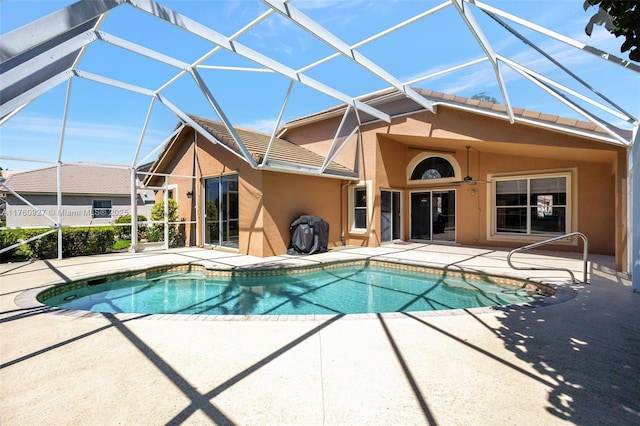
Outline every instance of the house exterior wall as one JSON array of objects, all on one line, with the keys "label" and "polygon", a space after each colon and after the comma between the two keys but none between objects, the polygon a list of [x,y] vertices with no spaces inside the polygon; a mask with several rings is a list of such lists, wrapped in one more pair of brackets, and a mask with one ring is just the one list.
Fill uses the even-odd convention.
[{"label": "house exterior wall", "polygon": [[[108,225],[113,223],[116,218],[130,213],[131,203],[130,197],[107,195],[62,195],[62,226]],[[21,194],[26,199],[44,212],[40,212],[25,204],[14,196],[10,194],[3,199],[7,202],[6,213],[6,226],[10,228],[16,227],[42,227],[54,226],[53,222],[43,215],[45,213],[55,220],[57,219],[57,197],[53,195],[43,195]],[[111,200],[112,204],[111,217],[97,218],[92,217],[93,200]],[[138,207],[138,214],[148,216],[151,208],[139,198]]]},{"label": "house exterior wall", "polygon": [[296,175],[274,172],[264,172],[264,248],[263,252],[268,256],[282,254],[286,252],[290,239],[290,224],[301,215],[312,215],[320,217],[329,224],[329,246],[340,246],[342,201],[341,180],[301,175]]},{"label": "house exterior wall", "polygon": [[[409,195],[411,191],[456,190],[456,244],[503,247],[517,247],[547,238],[543,236],[492,236],[493,204],[493,188],[491,184],[478,182],[474,186],[463,183],[408,182],[408,166],[413,159],[425,153],[449,155],[459,164],[462,179],[467,172],[466,146],[470,146],[469,157],[469,174],[477,180],[487,180],[493,177],[507,175],[532,175],[551,172],[571,172],[571,231],[582,231],[589,239],[590,253],[615,255],[618,268],[624,269],[626,261],[626,151],[619,147],[523,124],[510,124],[505,121],[440,107],[437,115],[424,112],[394,119],[391,125],[384,123],[370,124],[362,127],[362,148],[361,179],[370,182],[373,215],[367,233],[355,235],[349,234],[349,224],[345,223],[346,240],[351,244],[377,246],[381,243],[380,232],[380,190],[397,190],[402,192],[402,216],[401,235],[406,241],[410,236],[410,222]],[[330,127],[335,129],[336,119],[329,119],[289,130],[284,137],[295,143],[302,140],[306,148],[319,153],[324,153],[333,136]],[[548,249],[582,251],[581,241],[577,239],[569,243],[563,242],[547,246]],[[345,157],[337,156],[337,161],[347,166]],[[313,135],[321,135],[317,142],[312,141]]]},{"label": "house exterior wall", "polygon": [[[400,239],[409,240],[411,236],[410,194],[414,191],[455,190],[456,215],[454,240],[451,244],[511,248],[546,239],[549,235],[508,235],[495,233],[495,178],[535,176],[550,173],[566,173],[570,181],[568,192],[570,206],[567,232],[578,231],[588,235],[591,253],[615,255],[617,264],[623,270],[626,260],[626,153],[624,148],[523,124],[510,124],[506,121],[440,107],[437,115],[425,112],[397,118],[391,123],[372,123],[362,127],[361,141],[360,180],[325,178],[254,169],[235,155],[199,136],[195,145],[193,133],[183,132],[184,140],[166,155],[168,159],[159,172],[197,176],[187,184],[175,177],[168,178],[167,183],[175,185],[181,219],[195,221],[187,233],[187,245],[203,245],[202,228],[203,183],[206,178],[235,172],[239,177],[239,252],[257,256],[285,254],[290,238],[289,224],[302,213],[323,217],[330,224],[329,247],[345,244],[374,247],[381,245],[381,190],[400,191],[401,207]],[[283,137],[321,155],[326,155],[340,120],[336,117],[287,130]],[[412,166],[427,155],[441,156],[449,159],[457,171],[455,179],[409,181]],[[354,229],[353,196],[355,187],[367,188],[366,229]],[[337,156],[336,161],[348,167],[353,166],[356,137]],[[576,239],[547,246],[551,250],[582,251],[581,240]],[[474,178],[474,185],[461,182],[467,173]],[[185,187],[195,195],[187,200]]]},{"label": "house exterior wall", "polygon": [[[178,214],[180,220],[197,222],[183,228],[186,245],[203,246],[203,226],[204,182],[206,178],[215,177],[227,174],[238,174],[239,194],[239,252],[262,257],[282,254],[286,252],[290,239],[289,227],[292,221],[303,213],[320,216],[330,224],[330,242],[340,242],[340,210],[341,184],[340,180],[288,174],[253,169],[245,162],[229,151],[208,141],[199,134],[195,145],[193,133],[181,135],[181,139],[167,155],[168,161],[162,168],[162,173],[187,176],[192,175],[197,179],[189,179],[171,176],[167,178],[168,185],[176,189],[175,198],[178,204]],[[154,181],[153,185],[164,184],[163,178]],[[192,198],[185,197],[188,190],[193,192]],[[159,191],[157,200],[163,196]]]}]

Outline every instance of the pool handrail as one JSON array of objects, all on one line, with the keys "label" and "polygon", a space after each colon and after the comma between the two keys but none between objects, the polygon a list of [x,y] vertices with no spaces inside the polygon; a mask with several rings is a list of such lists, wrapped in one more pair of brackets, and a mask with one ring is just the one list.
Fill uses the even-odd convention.
[{"label": "pool handrail", "polygon": [[573,282],[575,283],[576,281],[574,273],[569,268],[555,268],[549,267],[545,268],[531,267],[517,267],[512,264],[511,259],[512,255],[516,253],[535,248],[560,240],[569,238],[573,236],[579,236],[583,241],[583,283],[588,284],[587,276],[588,254],[588,239],[585,234],[578,232],[572,232],[567,234],[531,244],[511,250],[507,256],[507,262],[512,269],[521,270],[556,270],[568,272],[571,276]]}]

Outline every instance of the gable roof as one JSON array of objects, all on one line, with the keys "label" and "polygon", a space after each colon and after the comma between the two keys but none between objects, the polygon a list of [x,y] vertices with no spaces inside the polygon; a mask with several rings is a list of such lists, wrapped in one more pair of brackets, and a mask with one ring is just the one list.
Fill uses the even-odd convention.
[{"label": "gable roof", "polygon": [[[280,138],[275,138],[267,156],[271,135],[262,132],[240,128],[234,126],[234,130],[255,161],[260,164],[267,155],[266,167],[262,166],[257,167],[267,170],[275,170],[287,173],[305,173],[318,174],[325,161],[324,157],[303,147]],[[191,119],[215,140],[226,148],[242,157],[243,155],[232,136],[223,123],[197,116],[189,115]],[[356,173],[348,168],[335,162],[330,162],[325,171],[324,175],[334,175],[346,177],[357,177]],[[174,143],[169,143],[158,156],[151,170],[155,172],[159,168],[164,157]]]},{"label": "gable roof", "polygon": [[[515,122],[523,122],[558,131],[562,131],[608,142],[620,144],[620,140],[606,131],[600,126],[590,121],[584,121],[520,108],[512,107]],[[501,104],[423,89],[415,88],[414,90],[432,102],[435,107],[440,105],[464,110],[478,114],[508,119],[506,106]],[[389,114],[391,117],[425,111],[423,107],[405,97],[398,90],[385,90],[363,99],[363,101]],[[312,114],[287,122],[279,133],[281,137],[289,129],[329,118],[343,115],[346,107],[342,105]],[[632,132],[608,126],[614,134],[625,140],[630,140]],[[364,125],[378,120],[374,117],[361,113],[359,115]]]},{"label": "gable roof", "polygon": [[[62,164],[61,169],[61,189],[63,194],[68,195],[72,194],[83,195],[107,195],[126,196],[130,195],[131,183],[131,175],[129,170],[123,169],[89,166],[83,166],[71,164]],[[57,190],[57,166],[14,174],[6,180],[5,185],[9,188],[19,193],[28,193],[55,194]]]}]

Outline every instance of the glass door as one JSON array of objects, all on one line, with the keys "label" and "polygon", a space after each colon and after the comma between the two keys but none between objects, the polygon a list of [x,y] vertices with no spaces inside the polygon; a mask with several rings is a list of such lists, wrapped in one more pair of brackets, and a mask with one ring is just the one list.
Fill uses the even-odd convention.
[{"label": "glass door", "polygon": [[455,241],[455,228],[456,224],[455,215],[456,211],[455,206],[455,190],[447,191],[432,191],[432,240],[437,241]]},{"label": "glass door", "polygon": [[401,239],[400,228],[401,211],[400,210],[400,191],[389,191],[383,190],[381,193],[381,242],[388,242]]},{"label": "glass door", "polygon": [[411,208],[411,230],[410,235],[412,240],[435,241],[455,241],[455,190],[448,190],[446,191],[434,191],[412,192],[410,196]]},{"label": "glass door", "polygon": [[215,178],[211,178],[205,179],[204,201],[205,205],[204,214],[204,240],[207,245],[221,246],[234,248],[238,248],[239,232],[238,213],[239,209],[238,200],[238,175],[228,175]]}]

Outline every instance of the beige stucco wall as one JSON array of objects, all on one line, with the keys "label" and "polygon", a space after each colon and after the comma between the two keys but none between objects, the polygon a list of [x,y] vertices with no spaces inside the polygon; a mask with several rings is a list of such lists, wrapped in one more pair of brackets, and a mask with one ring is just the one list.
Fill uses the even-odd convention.
[{"label": "beige stucco wall", "polygon": [[[572,229],[585,233],[589,238],[590,252],[614,255],[621,269],[626,261],[626,184],[625,151],[612,145],[529,126],[440,107],[437,115],[425,112],[394,119],[393,124],[373,123],[362,127],[361,183],[371,188],[371,215],[368,219],[368,230],[363,233],[349,232],[349,192],[356,181],[317,177],[252,169],[248,164],[230,152],[199,137],[195,157],[192,132],[182,132],[183,140],[170,150],[160,172],[197,176],[197,180],[170,178],[168,183],[178,185],[177,198],[181,218],[199,222],[186,229],[187,245],[202,245],[200,204],[203,178],[229,173],[239,173],[240,231],[240,252],[258,256],[280,255],[286,252],[290,237],[289,224],[300,214],[311,214],[324,218],[330,225],[329,246],[341,245],[341,236],[351,245],[380,246],[380,190],[401,190],[401,237],[406,241],[410,236],[409,193],[415,190],[456,190],[456,244],[484,246],[518,247],[536,240],[532,237],[495,237],[491,235],[492,188],[490,183],[408,183],[409,164],[423,153],[443,154],[459,165],[459,181],[467,174],[467,146],[469,146],[469,174],[477,180],[486,180],[502,174],[533,174],[562,171],[570,171],[572,183]],[[287,130],[283,137],[325,156],[340,121],[339,117]],[[352,138],[335,160],[348,167],[353,167],[356,138]],[[581,251],[580,240],[571,244],[561,243],[547,247],[551,249]],[[190,199],[186,199],[187,188],[195,195]]]},{"label": "beige stucco wall", "polygon": [[[289,227],[292,221],[303,213],[319,216],[328,222],[330,231],[329,239],[331,244],[340,243],[340,224],[341,180],[256,170],[227,150],[206,140],[199,135],[197,146],[197,160],[194,151],[193,137],[190,133],[181,135],[180,141],[169,151],[166,162],[161,169],[161,173],[170,173],[174,175],[197,176],[196,180],[174,177],[168,177],[168,185],[177,185],[176,198],[179,208],[179,216],[181,220],[198,222],[184,228],[186,245],[203,245],[202,232],[201,204],[203,199],[202,190],[204,179],[221,175],[237,173],[239,177],[239,252],[262,257],[282,254],[286,252],[290,239]],[[194,194],[190,200],[186,195],[189,190]]]},{"label": "beige stucco wall", "polygon": [[288,174],[275,172],[264,172],[263,176],[264,182],[264,253],[271,255],[284,254],[290,241],[290,223],[301,215],[312,215],[322,217],[329,225],[329,246],[340,245],[342,200],[341,193],[341,180],[322,178],[312,176]]},{"label": "beige stucco wall", "polygon": [[[466,174],[466,146],[471,146],[469,172],[475,179],[484,180],[495,174],[533,174],[560,171],[571,171],[573,187],[573,229],[585,233],[589,239],[590,252],[614,255],[621,270],[626,260],[626,171],[625,167],[626,155],[623,149],[599,142],[555,132],[523,124],[510,124],[504,120],[482,117],[466,112],[439,107],[437,115],[425,112],[394,119],[392,124],[374,123],[363,127],[362,179],[372,181],[374,212],[368,235],[347,236],[349,243],[372,246],[380,245],[380,189],[393,189],[402,191],[402,239],[408,239],[410,229],[409,192],[415,190],[452,189],[456,191],[457,214],[456,229],[456,243],[466,245],[517,247],[537,240],[533,237],[493,239],[490,234],[490,198],[492,194],[490,184],[480,183],[473,185],[458,183],[410,185],[407,181],[407,165],[417,156],[424,152],[442,153],[453,157],[460,166],[462,177]],[[303,141],[306,148],[322,154],[326,152],[337,123],[336,118],[292,129],[284,137],[295,142]],[[580,239],[571,244],[560,243],[548,247],[549,249],[578,251],[582,250]],[[336,160],[348,165],[353,152],[346,148]],[[318,140],[313,143],[313,135],[318,135]]]}]

